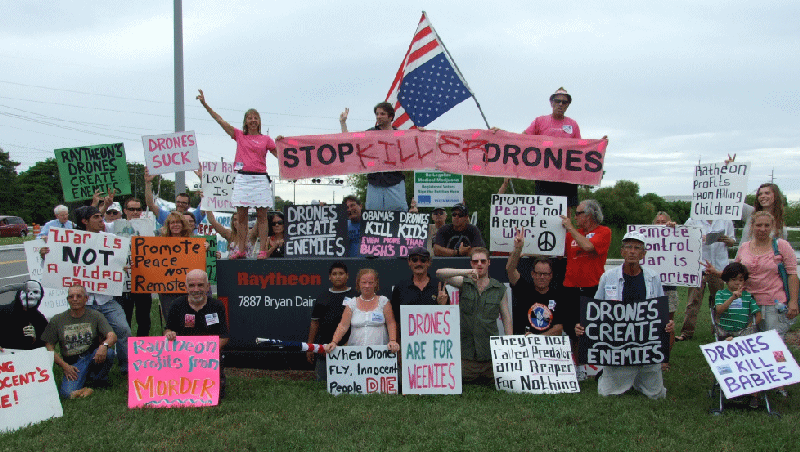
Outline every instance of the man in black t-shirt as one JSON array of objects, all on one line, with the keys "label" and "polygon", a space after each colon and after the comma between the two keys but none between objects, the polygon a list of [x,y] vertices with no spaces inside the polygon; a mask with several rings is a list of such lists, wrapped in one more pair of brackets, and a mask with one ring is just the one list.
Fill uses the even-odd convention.
[{"label": "man in black t-shirt", "polygon": [[[328,290],[322,292],[314,302],[309,330],[308,343],[328,344],[332,341],[334,333],[340,322],[345,308],[344,303],[345,298],[352,298],[358,295],[356,291],[347,285],[349,276],[347,266],[341,262],[334,262],[329,269],[329,279],[332,285]],[[326,359],[325,355],[316,356],[310,349],[307,353],[307,359],[309,363],[314,363],[316,357],[316,369],[317,381],[327,381]],[[349,333],[342,338],[341,343],[346,343]]]},{"label": "man in black t-shirt", "polygon": [[437,283],[428,272],[432,261],[429,251],[423,247],[414,247],[409,252],[408,263],[412,273],[412,278],[400,281],[393,289],[391,303],[398,329],[396,338],[400,338],[400,328],[402,323],[400,319],[400,305],[442,305],[447,304],[448,296],[442,282]]},{"label": "man in black t-shirt", "polygon": [[433,249],[436,256],[469,256],[470,252],[473,247],[485,247],[485,245],[479,229],[475,226],[469,223],[468,216],[468,210],[464,204],[456,204],[451,210],[452,224],[447,224],[439,228],[435,237]]},{"label": "man in black t-shirt", "polygon": [[512,306],[513,331],[515,335],[523,335],[527,333],[559,336],[563,333],[562,309],[557,305],[561,299],[558,292],[551,287],[553,272],[552,262],[548,259],[540,257],[535,260],[531,268],[531,277],[533,283],[522,277],[517,268],[524,243],[523,231],[519,230],[516,235],[514,241],[514,249],[510,255],[506,267],[507,275],[512,288],[513,301]]},{"label": "man in black t-shirt", "polygon": [[[229,335],[224,303],[208,296],[209,286],[207,273],[203,270],[196,269],[189,272],[186,277],[186,289],[188,294],[174,300],[167,316],[166,326],[164,334],[167,340],[175,340],[177,336],[219,336],[220,350],[224,349],[229,340]],[[220,399],[224,397],[226,381],[224,371],[223,356],[220,352]]]}]

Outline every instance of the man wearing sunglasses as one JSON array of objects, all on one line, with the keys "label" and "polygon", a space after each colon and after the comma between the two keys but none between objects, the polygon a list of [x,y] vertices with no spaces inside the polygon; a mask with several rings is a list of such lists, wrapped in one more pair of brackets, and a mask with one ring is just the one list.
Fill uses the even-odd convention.
[{"label": "man wearing sunglasses", "polygon": [[468,212],[464,204],[456,204],[451,211],[452,219],[452,224],[446,224],[439,229],[434,240],[434,254],[437,256],[447,256],[452,257],[469,255],[473,247],[485,247],[480,231],[477,227],[469,223],[467,218]]},{"label": "man wearing sunglasses", "polygon": [[[442,282],[437,283],[430,275],[429,270],[431,263],[431,256],[428,250],[422,247],[414,247],[409,251],[408,262],[409,267],[412,272],[412,278],[401,281],[393,288],[391,303],[396,319],[400,320],[400,305],[446,305],[449,298]],[[400,338],[400,327],[404,322],[397,321],[398,330],[396,338]]]},{"label": "man wearing sunglasses", "polygon": [[[171,211],[167,209],[161,209],[155,201],[151,185],[156,176],[151,176],[146,168],[145,171],[145,198],[147,206],[156,216],[157,222],[164,225],[164,222]],[[188,193],[180,193],[176,195],[175,204],[175,209],[180,213],[188,211],[190,206],[189,203],[190,199]],[[201,224],[205,217],[205,215],[199,206],[193,212],[195,219],[195,224]]]}]

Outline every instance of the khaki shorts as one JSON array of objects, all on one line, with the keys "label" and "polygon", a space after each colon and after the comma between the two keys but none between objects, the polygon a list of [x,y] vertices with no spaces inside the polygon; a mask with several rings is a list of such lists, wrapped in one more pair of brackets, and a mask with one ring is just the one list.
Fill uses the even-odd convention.
[{"label": "khaki shorts", "polygon": [[461,360],[462,368],[462,381],[469,382],[474,381],[482,377],[493,381],[494,379],[492,365],[491,361],[487,361],[483,362],[464,359]]}]

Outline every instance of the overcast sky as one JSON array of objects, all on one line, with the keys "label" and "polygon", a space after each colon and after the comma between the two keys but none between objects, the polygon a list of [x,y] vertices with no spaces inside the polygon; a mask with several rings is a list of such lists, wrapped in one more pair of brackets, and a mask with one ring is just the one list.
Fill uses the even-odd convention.
[{"label": "overcast sky", "polygon": [[[562,85],[574,96],[567,115],[579,123],[584,139],[609,135],[603,187],[623,178],[639,182],[641,194],[691,195],[693,163],[721,162],[729,153],[752,163],[751,191],[772,176],[791,200],[800,200],[800,87],[800,32],[797,26],[800,2],[692,1],[643,2],[413,1],[376,3],[338,0],[305,2],[183,0],[186,129],[196,131],[202,160],[234,159],[235,145],[194,99],[201,87],[209,104],[231,124],[241,128],[244,110],[253,107],[261,112],[264,132],[289,136],[339,132],[338,114],[349,106],[351,131],[373,125],[372,106],[385,98],[424,9],[481,104],[490,125],[520,133],[537,116],[551,112],[547,97]],[[123,141],[129,160],[143,162],[142,136],[174,131],[173,72],[173,10],[171,1],[61,1],[17,0],[4,3],[0,26],[0,144],[23,169],[54,155],[52,149]],[[469,99],[428,126],[434,129],[485,128],[474,101]],[[297,187],[297,202],[341,200],[347,188]],[[292,186],[279,184],[276,195],[292,200]],[[277,175],[277,160],[269,156],[269,172]]]}]

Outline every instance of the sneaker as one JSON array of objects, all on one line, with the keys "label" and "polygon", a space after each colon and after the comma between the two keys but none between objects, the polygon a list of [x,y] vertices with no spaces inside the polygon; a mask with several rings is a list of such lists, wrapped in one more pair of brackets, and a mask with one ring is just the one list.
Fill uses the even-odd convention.
[{"label": "sneaker", "polygon": [[781,387],[782,388],[777,388],[775,391],[778,395],[785,399],[789,397],[789,393],[788,392],[785,388]]},{"label": "sneaker", "polygon": [[579,382],[586,381],[588,377],[587,372],[583,369],[582,365],[579,369],[578,367],[576,374],[577,374],[577,379]]}]

